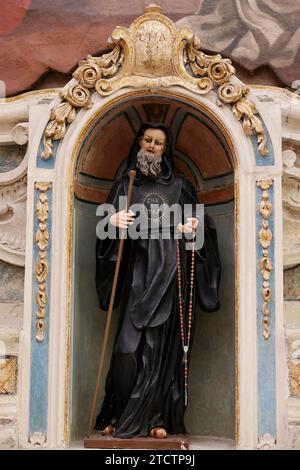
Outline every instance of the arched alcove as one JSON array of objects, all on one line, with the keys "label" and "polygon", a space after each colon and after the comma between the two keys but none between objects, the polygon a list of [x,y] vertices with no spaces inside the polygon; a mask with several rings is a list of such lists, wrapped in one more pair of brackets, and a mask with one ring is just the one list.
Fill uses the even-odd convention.
[{"label": "arched alcove", "polygon": [[[235,439],[236,416],[236,380],[235,335],[236,331],[235,298],[235,265],[234,156],[225,135],[209,113],[186,100],[170,96],[140,96],[121,102],[107,113],[94,117],[92,125],[87,129],[77,152],[74,176],[74,194],[73,261],[72,364],[70,435],[71,443],[82,439],[86,433],[89,414],[106,314],[98,309],[94,278],[95,271],[96,211],[98,204],[104,202],[115,178],[122,172],[127,154],[137,129],[145,121],[163,122],[171,128],[174,139],[174,156],[176,171],[183,173],[192,181],[197,190],[199,201],[204,203],[207,211],[213,218],[217,228],[222,266],[222,276],[220,289],[221,311],[209,314],[198,311],[189,383],[189,404],[186,415],[186,424],[191,436],[212,436]],[[116,310],[110,337],[109,357],[118,319],[118,313]],[[102,383],[98,406],[102,400],[104,383]]]},{"label": "arched alcove", "polygon": [[[192,179],[197,188],[199,199],[205,203],[217,226],[223,266],[221,297],[223,311],[210,315],[199,315],[193,354],[187,424],[191,434],[235,437],[238,448],[253,448],[282,444],[285,436],[284,391],[280,385],[284,375],[284,351],[282,284],[282,230],[280,106],[254,91],[247,89],[235,76],[231,62],[218,56],[207,56],[200,51],[199,41],[190,30],[179,30],[153,5],[127,29],[119,27],[112,34],[113,49],[99,58],[89,57],[80,63],[73,79],[51,103],[42,101],[30,109],[31,126],[28,156],[28,213],[25,280],[22,387],[20,438],[22,446],[66,447],[85,434],[104,319],[97,307],[94,277],[96,206],[104,200],[116,175],[120,172],[132,138],[141,120],[162,120],[171,126],[175,136],[175,159],[178,169]],[[122,136],[122,140],[113,138],[116,134]]]}]

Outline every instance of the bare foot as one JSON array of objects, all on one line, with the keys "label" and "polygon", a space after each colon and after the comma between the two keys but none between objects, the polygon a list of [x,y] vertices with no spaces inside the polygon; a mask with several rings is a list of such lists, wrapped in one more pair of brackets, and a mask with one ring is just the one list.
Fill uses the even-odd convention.
[{"label": "bare foot", "polygon": [[104,435],[111,435],[115,432],[115,428],[113,426],[109,425],[107,426],[102,430],[101,429],[101,434]]},{"label": "bare foot", "polygon": [[165,429],[160,427],[155,427],[157,428],[153,428],[150,433],[150,436],[159,439],[163,439],[167,437],[167,433]]}]

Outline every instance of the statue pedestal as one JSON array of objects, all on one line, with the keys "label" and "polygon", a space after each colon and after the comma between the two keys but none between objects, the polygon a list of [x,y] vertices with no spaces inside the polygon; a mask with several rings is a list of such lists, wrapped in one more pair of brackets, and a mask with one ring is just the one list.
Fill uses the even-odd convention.
[{"label": "statue pedestal", "polygon": [[102,436],[100,432],[96,431],[84,439],[84,447],[87,448],[112,449],[150,449],[173,450],[175,449],[180,450],[189,450],[189,435],[184,435],[180,434],[176,435],[169,435],[164,439],[157,439],[150,437],[138,437],[125,439],[115,438],[111,436]]}]

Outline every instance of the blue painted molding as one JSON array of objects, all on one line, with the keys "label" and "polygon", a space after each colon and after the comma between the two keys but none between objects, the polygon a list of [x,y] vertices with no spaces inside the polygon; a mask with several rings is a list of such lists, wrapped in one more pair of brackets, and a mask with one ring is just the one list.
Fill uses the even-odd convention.
[{"label": "blue painted molding", "polygon": [[[50,288],[51,266],[51,252],[52,216],[51,212],[52,206],[52,188],[42,191],[35,188],[34,193],[34,213],[33,250],[32,287],[32,310],[31,333],[31,352],[30,385],[29,436],[36,432],[42,433],[47,436],[48,394],[48,375],[49,353],[49,329],[50,323],[49,319],[50,305]],[[37,329],[36,324],[38,307],[36,298],[37,296],[39,285],[36,275],[35,270],[36,265],[39,260],[39,248],[36,242],[36,236],[40,222],[37,217],[36,208],[41,193],[47,194],[48,203],[48,216],[45,222],[49,236],[47,246],[45,251],[48,264],[48,271],[46,279],[46,293],[45,318],[45,330],[43,342],[36,339]]]},{"label": "blue painted molding", "polygon": [[272,234],[272,239],[269,247],[267,248],[272,267],[270,274],[269,283],[271,294],[269,305],[270,316],[269,319],[269,329],[270,335],[267,340],[264,336],[263,315],[262,308],[264,301],[262,295],[263,284],[264,280],[260,270],[260,262],[263,256],[263,248],[260,243],[259,234],[262,227],[262,222],[263,218],[259,211],[259,207],[262,200],[263,191],[261,187],[256,186],[256,292],[257,336],[257,367],[258,375],[257,379],[258,385],[258,438],[268,433],[276,439],[276,366],[275,333],[275,283],[274,240],[274,191],[273,185],[268,188],[269,200],[272,205],[272,213],[268,219],[269,229]]}]

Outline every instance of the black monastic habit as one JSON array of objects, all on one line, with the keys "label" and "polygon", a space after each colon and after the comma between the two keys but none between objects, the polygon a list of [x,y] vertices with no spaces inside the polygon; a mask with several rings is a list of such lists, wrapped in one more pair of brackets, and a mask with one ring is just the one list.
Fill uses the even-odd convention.
[{"label": "black monastic habit", "polygon": [[[121,314],[105,388],[105,397],[96,422],[95,429],[102,429],[111,424],[116,430],[114,436],[121,438],[137,436],[148,436],[153,427],[164,427],[168,434],[182,434],[187,432],[184,423],[185,404],[183,351],[180,331],[178,299],[176,241],[173,236],[168,239],[154,238],[132,240],[128,238],[125,242],[115,303],[115,307],[120,304]],[[195,327],[195,311],[197,302],[205,312],[213,312],[219,308],[218,290],[220,277],[220,261],[218,251],[216,230],[212,220],[205,214],[204,229],[204,246],[195,254],[195,294],[193,298],[193,314],[191,344]],[[138,172],[133,190],[132,203],[141,201],[142,194],[156,194],[167,203],[191,204],[195,207],[197,200],[196,192],[191,183],[183,176],[175,175],[171,166],[170,154],[165,159],[166,164],[162,175],[156,178],[145,177]],[[100,309],[108,310],[119,240],[98,240],[96,248],[96,284]],[[189,305],[191,252],[185,249],[185,240],[179,241],[185,317],[187,317]],[[113,186],[107,202],[113,203],[117,212],[119,196],[127,194],[128,177],[125,173]],[[128,170],[136,163],[129,159]],[[143,129],[154,126],[147,124]],[[171,227],[174,233],[177,227]],[[187,319],[185,325],[187,334]]]}]

